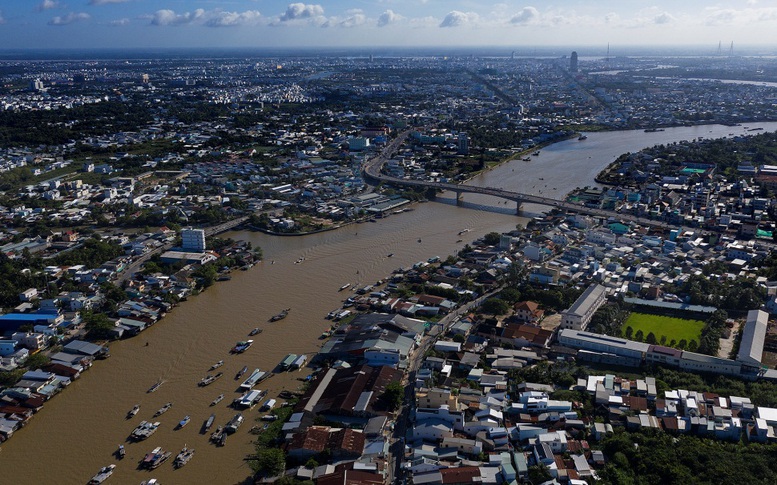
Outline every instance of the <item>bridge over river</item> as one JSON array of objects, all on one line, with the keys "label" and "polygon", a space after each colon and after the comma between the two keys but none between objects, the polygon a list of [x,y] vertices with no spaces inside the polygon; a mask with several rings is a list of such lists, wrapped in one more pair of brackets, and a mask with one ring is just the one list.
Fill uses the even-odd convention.
[{"label": "bridge over river", "polygon": [[512,201],[516,203],[516,213],[520,213],[523,203],[537,204],[552,207],[562,211],[572,212],[606,218],[611,217],[624,222],[634,222],[645,225],[666,229],[675,227],[665,222],[652,220],[611,210],[593,208],[563,200],[531,194],[516,192],[500,188],[448,183],[392,177],[380,172],[382,167],[397,150],[412,130],[407,130],[401,133],[378,154],[366,162],[362,168],[366,179],[400,186],[413,187],[421,187],[436,191],[449,191],[455,193],[457,202],[461,201],[462,193],[473,193],[487,195]]}]

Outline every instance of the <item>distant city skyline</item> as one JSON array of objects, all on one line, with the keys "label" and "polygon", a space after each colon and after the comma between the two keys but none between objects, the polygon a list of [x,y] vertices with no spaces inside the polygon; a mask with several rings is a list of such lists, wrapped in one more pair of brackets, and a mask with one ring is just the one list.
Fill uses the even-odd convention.
[{"label": "distant city skyline", "polygon": [[731,44],[764,46],[764,54],[777,49],[777,0],[749,0],[714,2],[705,0],[678,2],[658,0],[647,6],[636,6],[640,2],[560,0],[550,5],[539,2],[487,2],[467,0],[337,0],[320,3],[297,3],[274,0],[37,0],[0,3],[0,49],[95,48],[227,48],[417,46],[571,46],[575,45],[654,46],[680,45],[707,46],[713,54],[720,42],[724,53],[728,53]]}]

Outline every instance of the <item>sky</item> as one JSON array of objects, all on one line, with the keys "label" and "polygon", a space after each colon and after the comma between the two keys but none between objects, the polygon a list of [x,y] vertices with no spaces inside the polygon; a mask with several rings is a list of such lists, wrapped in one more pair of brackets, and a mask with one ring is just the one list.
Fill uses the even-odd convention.
[{"label": "sky", "polygon": [[727,52],[731,44],[777,47],[777,0],[733,0],[718,2],[703,0],[554,0],[512,1],[447,0],[330,0],[317,3],[301,3],[273,0],[0,0],[0,49],[93,48],[240,48],[311,47],[474,46],[537,47],[542,46],[611,45],[614,53],[619,47],[680,45],[709,46],[714,52],[721,42]]}]

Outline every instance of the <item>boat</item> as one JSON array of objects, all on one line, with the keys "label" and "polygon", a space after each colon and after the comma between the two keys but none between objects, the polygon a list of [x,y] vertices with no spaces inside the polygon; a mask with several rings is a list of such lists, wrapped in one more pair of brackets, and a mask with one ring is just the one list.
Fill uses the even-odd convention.
[{"label": "boat", "polygon": [[464,241],[462,239],[458,239],[456,242],[456,243],[460,243]]},{"label": "boat", "polygon": [[538,156],[540,155],[540,151],[536,151],[531,154],[534,156]]},{"label": "boat", "polygon": [[524,157],[522,160],[526,162],[530,162],[531,160],[531,158],[529,157]]},{"label": "boat", "polygon": [[284,319],[288,314],[291,309],[292,308],[286,308],[279,313],[271,317],[270,320],[272,322],[278,321]]},{"label": "boat", "polygon": [[261,371],[258,367],[252,373],[239,387],[242,390],[250,390],[254,385],[268,377],[269,377],[269,373]]},{"label": "boat", "polygon": [[581,135],[578,137],[578,141],[582,141],[587,139],[588,137],[585,135]]},{"label": "boat", "polygon": [[210,406],[214,406],[216,405],[224,399],[224,394],[221,394],[215,398],[210,404]]},{"label": "boat", "polygon": [[225,446],[228,435],[228,433],[224,432],[222,432],[216,444],[221,447]]},{"label": "boat", "polygon": [[219,425],[216,429],[211,435],[210,437],[210,441],[214,442],[218,442],[218,441],[223,433],[223,426]]},{"label": "boat", "polygon": [[224,361],[222,360],[219,361],[211,366],[209,370],[214,370],[224,365]]},{"label": "boat", "polygon": [[138,412],[140,408],[140,406],[141,405],[137,404],[127,413],[126,419],[129,419],[135,416]]},{"label": "boat", "polygon": [[245,366],[236,374],[235,379],[236,380],[240,379],[247,371],[249,367]]},{"label": "boat", "polygon": [[168,411],[172,406],[172,402],[168,402],[159,409],[154,415],[154,417],[160,416],[161,415]]},{"label": "boat", "polygon": [[156,447],[150,453],[146,454],[141,463],[141,468],[152,469],[156,469],[169,458],[173,453],[164,451],[161,447]]},{"label": "boat", "polygon": [[235,433],[242,423],[244,419],[241,413],[238,413],[228,422],[223,431],[227,434],[231,434]]},{"label": "boat", "polygon": [[215,419],[215,414],[211,414],[209,418],[206,421],[204,425],[204,431],[206,432],[211,428],[213,423]]},{"label": "boat", "polygon": [[338,291],[342,291],[346,289],[350,286],[350,283],[346,283],[340,287]]},{"label": "boat", "polygon": [[279,366],[281,370],[289,370],[293,362],[297,359],[298,355],[296,354],[290,353],[292,354],[288,354],[280,363]]},{"label": "boat", "polygon": [[394,253],[390,253],[386,256],[390,258],[391,257],[393,257]]},{"label": "boat", "polygon": [[151,479],[142,481],[140,485],[160,485],[157,479],[153,478]]},{"label": "boat", "polygon": [[266,391],[256,389],[252,389],[247,391],[241,396],[233,401],[233,407],[240,409],[251,408],[266,394]]},{"label": "boat", "polygon": [[115,453],[118,459],[122,459],[125,457],[126,453],[126,451],[123,445],[119,445],[118,448]]},{"label": "boat", "polygon": [[161,379],[159,380],[147,390],[148,393],[152,393],[156,391],[162,385],[164,381]]},{"label": "boat", "polygon": [[245,352],[248,348],[250,348],[253,343],[253,340],[249,339],[249,340],[236,342],[236,344],[231,350],[232,353],[241,353]]},{"label": "boat", "polygon": [[111,476],[116,466],[115,464],[111,464],[100,469],[96,475],[94,475],[88,483],[91,484],[101,484]]},{"label": "boat", "polygon": [[194,453],[194,449],[191,449],[186,446],[184,446],[180,453],[176,457],[173,463],[174,468],[179,468],[187,464],[193,456]]},{"label": "boat", "polygon": [[209,385],[214,382],[218,379],[223,376],[223,372],[218,372],[218,373],[214,375],[210,375],[210,374],[205,377],[201,379],[197,386],[199,386],[203,387]]},{"label": "boat", "polygon": [[155,422],[143,421],[130,433],[130,439],[137,441],[145,440],[146,439],[155,433],[159,426],[161,422]]},{"label": "boat", "polygon": [[179,422],[177,426],[177,429],[180,429],[186,426],[190,421],[190,417],[191,416],[187,415],[180,421]]},{"label": "boat", "polygon": [[258,327],[256,327],[249,332],[249,336],[253,336],[258,334],[262,332],[262,331],[263,330]]}]

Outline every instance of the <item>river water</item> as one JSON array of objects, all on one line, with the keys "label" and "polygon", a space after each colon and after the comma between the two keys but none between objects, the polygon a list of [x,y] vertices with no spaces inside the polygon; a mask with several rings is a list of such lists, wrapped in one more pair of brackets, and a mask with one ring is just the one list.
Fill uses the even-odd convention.
[{"label": "river water", "polygon": [[[324,315],[339,306],[348,293],[336,291],[345,283],[371,284],[398,268],[435,256],[446,257],[476,237],[490,231],[507,231],[528,220],[515,215],[515,206],[487,196],[465,193],[463,205],[457,206],[452,195],[444,194],[435,202],[416,204],[414,210],[371,223],[364,223],[305,237],[274,237],[258,233],[238,232],[227,236],[246,239],[263,248],[266,260],[250,270],[234,272],[231,281],[221,282],[179,306],[162,321],[136,338],[111,344],[111,359],[99,362],[33,418],[29,425],[4,444],[0,457],[3,483],[26,484],[54,483],[73,484],[85,483],[99,468],[113,462],[118,465],[109,483],[133,484],[156,476],[165,485],[180,483],[242,483],[251,473],[244,459],[252,450],[250,428],[258,414],[256,409],[243,413],[248,419],[222,449],[209,444],[205,434],[200,434],[201,425],[213,411],[218,425],[226,422],[235,412],[226,406],[237,396],[234,374],[243,366],[273,369],[287,353],[313,354],[321,344],[318,335],[330,325]],[[593,185],[594,176],[620,154],[649,146],[701,137],[709,138],[743,133],[743,127],[710,126],[667,129],[653,134],[640,131],[589,133],[587,141],[569,140],[545,148],[528,162],[517,160],[477,176],[471,183],[559,197],[578,186]],[[185,444],[197,450],[191,462],[180,470],[172,469],[172,460],[153,472],[137,470],[137,462],[157,445],[176,454]],[[175,405],[157,420],[163,424],[152,437],[141,443],[125,444],[125,439],[141,419],[150,419],[154,411],[170,400]],[[296,389],[307,371],[278,374],[258,386],[274,397],[283,389]],[[248,352],[235,356],[227,351],[256,325],[264,329]],[[196,384],[219,359],[225,360],[223,378],[202,389]],[[292,308],[287,319],[268,324],[267,319],[284,308]],[[123,442],[128,456],[120,463],[111,454]],[[191,415],[192,423],[179,431],[172,428],[185,415]],[[126,421],[125,414],[138,402],[142,408],[136,417]],[[777,123],[752,123],[747,126],[777,131]],[[146,390],[161,377],[165,382],[154,394],[146,394]],[[543,207],[526,205],[523,215],[539,214]],[[221,392],[228,397],[213,409],[208,405]],[[465,228],[472,232],[457,236]]]}]

